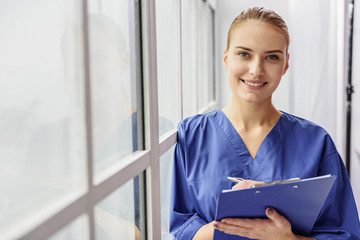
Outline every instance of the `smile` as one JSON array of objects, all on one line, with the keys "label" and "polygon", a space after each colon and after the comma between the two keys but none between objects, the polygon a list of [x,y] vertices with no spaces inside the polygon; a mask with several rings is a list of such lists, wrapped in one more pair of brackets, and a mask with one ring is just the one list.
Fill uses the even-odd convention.
[{"label": "smile", "polygon": [[259,87],[265,85],[267,82],[260,83],[248,82],[242,79],[240,80],[245,83],[247,85],[253,87]]}]

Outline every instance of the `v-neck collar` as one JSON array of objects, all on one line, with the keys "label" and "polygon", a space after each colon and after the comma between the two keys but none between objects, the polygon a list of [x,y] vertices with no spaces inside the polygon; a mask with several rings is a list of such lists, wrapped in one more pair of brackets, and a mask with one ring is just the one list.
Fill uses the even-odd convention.
[{"label": "v-neck collar", "polygon": [[240,162],[240,165],[245,168],[249,168],[249,174],[253,175],[255,170],[260,167],[263,161],[267,159],[270,154],[274,151],[277,143],[281,139],[281,134],[285,129],[284,118],[286,113],[284,111],[274,126],[266,136],[263,141],[260,145],[253,160],[249,152],[240,136],[225,114],[222,110],[218,110],[214,117],[225,136],[226,140],[232,149],[233,148]]}]

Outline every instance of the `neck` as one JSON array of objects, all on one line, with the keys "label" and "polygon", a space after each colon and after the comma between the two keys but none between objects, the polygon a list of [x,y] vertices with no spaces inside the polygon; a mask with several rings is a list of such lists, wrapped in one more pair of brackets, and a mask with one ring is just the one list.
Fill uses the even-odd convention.
[{"label": "neck", "polygon": [[272,105],[271,98],[263,102],[259,103],[240,102],[233,99],[229,105],[223,109],[223,111],[230,121],[234,124],[239,128],[244,130],[248,130],[262,126],[266,126],[273,127],[276,123],[281,115],[281,113]]}]

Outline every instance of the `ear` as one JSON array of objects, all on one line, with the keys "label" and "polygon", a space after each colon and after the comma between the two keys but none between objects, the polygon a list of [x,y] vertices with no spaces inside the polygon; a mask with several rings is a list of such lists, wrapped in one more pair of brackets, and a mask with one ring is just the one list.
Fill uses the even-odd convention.
[{"label": "ear", "polygon": [[290,55],[291,54],[287,53],[286,62],[283,72],[282,76],[283,75],[287,72],[287,71],[289,67],[289,59]]},{"label": "ear", "polygon": [[223,65],[226,70],[227,70],[228,66],[228,53],[226,49],[224,51],[223,61]]}]

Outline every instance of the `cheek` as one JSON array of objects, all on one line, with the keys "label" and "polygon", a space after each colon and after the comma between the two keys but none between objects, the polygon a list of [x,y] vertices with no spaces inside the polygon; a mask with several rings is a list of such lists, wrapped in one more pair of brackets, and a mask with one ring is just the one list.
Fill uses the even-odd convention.
[{"label": "cheek", "polygon": [[[228,75],[240,75],[245,73],[249,70],[248,69],[245,64],[241,63],[234,63],[230,65],[229,66],[228,70],[230,74]],[[234,76],[229,76],[232,77]]]},{"label": "cheek", "polygon": [[269,76],[274,80],[281,79],[283,75],[284,69],[282,66],[277,66],[275,67],[269,67],[266,71]]}]

